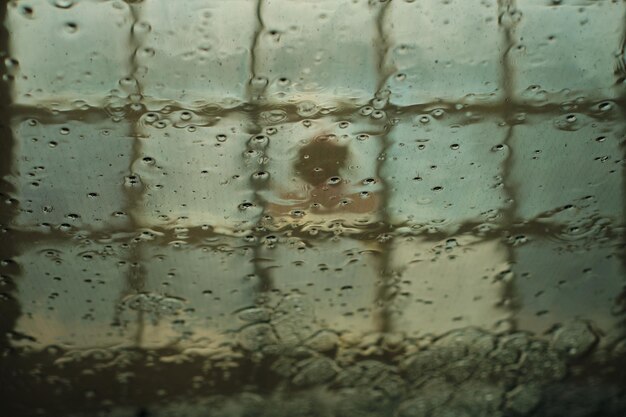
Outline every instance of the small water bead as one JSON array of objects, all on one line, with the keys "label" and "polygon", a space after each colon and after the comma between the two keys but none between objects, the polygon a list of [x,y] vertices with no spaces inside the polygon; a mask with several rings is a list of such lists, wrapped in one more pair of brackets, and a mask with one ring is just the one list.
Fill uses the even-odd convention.
[{"label": "small water bead", "polygon": [[20,9],[22,14],[28,18],[32,18],[34,13],[34,11],[32,7],[26,6],[24,6]]},{"label": "small water bead", "polygon": [[305,214],[306,213],[302,210],[292,210],[290,213],[291,216],[296,217],[303,217]]},{"label": "small water bead", "polygon": [[224,134],[218,134],[216,137],[217,141],[220,142],[225,142],[227,140],[227,136]]},{"label": "small water bead", "polygon": [[374,110],[375,109],[371,106],[363,106],[359,111],[360,114],[365,116],[369,116]]},{"label": "small water bead", "polygon": [[385,116],[385,112],[381,110],[376,110],[372,112],[371,117],[375,119],[381,119]]},{"label": "small water bead", "polygon": [[260,171],[255,173],[254,172],[253,177],[254,179],[263,180],[269,178],[269,173],[268,173],[264,171]]},{"label": "small water bead", "polygon": [[240,204],[238,206],[240,210],[245,210],[250,208],[254,206],[254,204],[249,202],[244,202]]},{"label": "small water bead", "polygon": [[64,25],[64,28],[67,33],[73,33],[77,32],[78,28],[78,26],[76,23],[72,22],[69,22]]},{"label": "small water bead", "polygon": [[159,115],[156,113],[150,112],[145,115],[145,121],[148,123],[152,123],[156,122],[159,118]]},{"label": "small water bead", "polygon": [[445,113],[446,112],[442,109],[436,109],[432,111],[431,114],[433,117],[438,118],[442,117]]},{"label": "small water bead", "polygon": [[261,88],[265,87],[268,83],[268,79],[264,77],[260,76],[259,76],[252,78],[250,81],[250,85],[257,88]]},{"label": "small water bead", "polygon": [[58,8],[67,9],[73,6],[74,4],[74,0],[55,0],[53,4],[54,4],[54,6]]}]

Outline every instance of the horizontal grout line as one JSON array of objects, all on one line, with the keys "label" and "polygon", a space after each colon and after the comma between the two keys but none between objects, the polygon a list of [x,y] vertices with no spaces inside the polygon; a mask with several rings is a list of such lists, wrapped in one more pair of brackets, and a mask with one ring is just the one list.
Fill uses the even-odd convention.
[{"label": "horizontal grout line", "polygon": [[[84,115],[100,115],[104,117],[120,116],[133,120],[147,112],[168,113],[185,110],[209,116],[217,116],[232,113],[247,113],[254,114],[265,111],[282,110],[289,114],[298,115],[298,103],[270,103],[256,102],[250,103],[242,102],[230,107],[223,107],[216,103],[199,106],[184,106],[179,102],[142,102],[138,109],[129,103],[122,106],[88,107],[81,109],[62,110],[44,106],[11,104],[8,109],[12,116],[34,115],[49,120],[60,118],[84,117]],[[442,109],[451,113],[460,113],[470,111],[482,114],[493,114],[506,118],[513,113],[544,114],[560,114],[581,112],[600,113],[597,107],[599,103],[610,102],[626,109],[626,94],[616,98],[590,99],[579,100],[575,97],[564,97],[559,101],[554,101],[510,100],[481,101],[463,100],[455,102],[443,100],[405,106],[388,104],[380,109],[391,115],[400,115],[406,113],[423,113],[438,109]],[[371,106],[371,101],[359,104],[342,101],[318,103],[318,111],[310,116],[299,116],[299,119],[315,119],[324,117],[353,114],[363,107]]]},{"label": "horizontal grout line", "polygon": [[353,240],[377,240],[388,241],[390,237],[408,237],[421,238],[427,242],[437,242],[454,237],[471,236],[483,241],[500,239],[513,241],[541,237],[551,240],[559,240],[566,244],[584,243],[588,239],[596,240],[599,234],[612,240],[626,233],[626,223],[611,224],[611,220],[601,217],[591,217],[587,227],[579,227],[575,235],[568,234],[571,223],[549,221],[541,217],[529,221],[517,220],[513,224],[506,226],[497,222],[485,222],[473,221],[448,225],[435,229],[429,229],[429,224],[419,224],[417,228],[402,224],[392,225],[378,222],[365,226],[329,226],[330,222],[324,225],[317,224],[289,225],[276,228],[253,225],[247,229],[233,229],[232,233],[215,231],[212,227],[200,226],[186,227],[182,226],[166,228],[162,227],[132,227],[107,230],[90,230],[83,228],[70,229],[67,233],[54,229],[44,232],[9,227],[7,232],[0,236],[0,241],[10,238],[14,246],[24,242],[30,246],[33,242],[76,242],[77,235],[73,231],[89,232],[81,234],[80,242],[147,244],[151,242],[178,241],[193,245],[210,243],[212,239],[241,240],[241,247],[252,246],[259,241],[278,241],[282,238],[299,238],[311,241],[325,241],[338,235]]}]

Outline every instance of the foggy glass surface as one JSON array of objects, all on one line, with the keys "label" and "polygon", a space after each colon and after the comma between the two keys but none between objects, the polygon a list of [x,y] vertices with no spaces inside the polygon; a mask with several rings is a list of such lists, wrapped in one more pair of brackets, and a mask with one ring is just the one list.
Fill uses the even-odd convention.
[{"label": "foggy glass surface", "polygon": [[1,4],[0,171],[0,416],[420,417],[621,416],[626,414],[626,167],[626,1],[611,0],[9,0]]}]

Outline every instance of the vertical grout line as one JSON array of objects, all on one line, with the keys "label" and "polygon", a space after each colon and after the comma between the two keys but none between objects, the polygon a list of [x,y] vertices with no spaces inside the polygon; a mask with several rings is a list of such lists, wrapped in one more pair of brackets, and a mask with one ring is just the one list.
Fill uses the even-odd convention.
[{"label": "vertical grout line", "polygon": [[[16,298],[17,287],[14,276],[19,274],[19,266],[14,263],[13,258],[19,254],[17,245],[15,241],[15,231],[10,227],[18,213],[18,202],[14,197],[17,189],[5,179],[14,173],[13,159],[16,142],[11,129],[11,86],[12,78],[8,73],[7,69],[3,64],[2,71],[3,78],[0,82],[0,318],[0,358],[4,355],[4,350],[10,349],[10,335],[14,332],[17,321],[22,311]],[[4,63],[6,58],[10,57],[9,33],[6,23],[6,16],[10,3],[0,4],[0,57]]]},{"label": "vertical grout line", "polygon": [[[127,107],[124,117],[131,124],[129,134],[132,141],[132,146],[128,164],[128,176],[138,176],[134,172],[133,166],[141,156],[140,131],[138,127],[140,115],[139,111],[142,107],[140,104],[143,96],[141,86],[137,78],[138,68],[136,53],[139,48],[139,43],[136,33],[136,27],[139,21],[139,10],[140,4],[128,3],[131,19],[131,28],[128,41],[129,78],[134,81],[136,86],[133,92],[129,95],[130,103]],[[128,294],[139,293],[144,289],[146,280],[145,271],[141,263],[142,258],[140,245],[142,241],[136,238],[129,244],[128,267],[126,275],[126,288],[120,295],[119,304]],[[135,179],[140,187],[128,187],[125,180],[122,186],[125,199],[124,211],[127,215],[131,236],[141,227],[136,210],[140,210],[145,185],[139,180]],[[144,312],[139,310],[137,314],[137,328],[134,338],[135,347],[141,347],[145,328],[145,321]],[[119,323],[119,316],[113,319]]]},{"label": "vertical grout line", "polygon": [[[391,120],[389,116],[390,106],[385,102],[386,113],[386,122],[381,140],[382,144],[382,149],[376,164],[376,175],[383,185],[380,194],[380,201],[381,219],[383,223],[382,233],[386,235],[378,244],[381,252],[380,263],[380,283],[375,295],[375,312],[374,317],[376,330],[381,333],[387,333],[393,331],[394,325],[392,317],[392,308],[391,304],[397,291],[395,291],[394,278],[392,262],[392,250],[394,241],[390,234],[392,232],[390,210],[390,185],[383,179],[385,163],[387,159],[386,155],[391,145],[389,135],[391,128]],[[391,1],[386,1],[380,8],[376,20],[376,27],[378,34],[378,41],[376,45],[379,57],[378,71],[379,79],[379,86],[376,95],[377,99],[388,99],[388,92],[384,89],[387,77],[386,62],[387,51],[389,47],[384,25],[385,16]]]},{"label": "vertical grout line", "polygon": [[[518,213],[518,197],[516,188],[512,181],[513,167],[515,156],[514,144],[515,138],[515,127],[514,120],[517,103],[515,93],[515,84],[514,71],[510,54],[515,44],[515,28],[522,14],[516,9],[516,0],[498,0],[498,22],[502,35],[503,51],[500,59],[501,65],[501,72],[500,87],[504,93],[504,99],[502,103],[502,115],[507,129],[503,143],[506,147],[508,154],[502,166],[502,179],[503,187],[506,198],[503,213],[503,223],[511,231],[517,219]],[[508,280],[503,283],[502,302],[502,307],[510,311],[512,315],[509,319],[510,330],[517,329],[517,320],[515,316],[520,306],[516,291],[515,276],[512,280]],[[516,264],[517,260],[515,248],[510,245],[506,245],[509,268]]]},{"label": "vertical grout line", "polygon": [[250,52],[249,77],[246,89],[246,96],[247,104],[251,104],[257,101],[261,92],[255,83],[258,73],[256,52],[259,47],[260,39],[263,32],[264,24],[262,15],[264,0],[257,0],[256,13],[256,25],[250,48]]},{"label": "vertical grout line", "polygon": [[[253,273],[259,279],[259,284],[257,289],[258,299],[257,301],[262,304],[268,301],[266,295],[273,287],[273,282],[269,268],[262,266],[263,256],[263,244],[260,238],[260,234],[264,231],[264,227],[262,226],[266,208],[266,203],[261,194],[263,187],[261,183],[253,180],[251,175],[249,181],[251,186],[254,191],[254,202],[262,208],[259,219],[256,223],[253,234],[255,237],[253,251]],[[257,0],[256,15],[257,19],[256,26],[250,48],[250,56],[249,77],[246,94],[248,113],[254,132],[260,134],[259,111],[258,102],[262,93],[255,85],[255,81],[257,77],[257,59],[256,54],[259,47],[260,41],[264,26],[262,15],[264,0]],[[262,167],[268,159],[267,154],[268,148],[272,145],[268,143],[262,153],[260,167]]]}]

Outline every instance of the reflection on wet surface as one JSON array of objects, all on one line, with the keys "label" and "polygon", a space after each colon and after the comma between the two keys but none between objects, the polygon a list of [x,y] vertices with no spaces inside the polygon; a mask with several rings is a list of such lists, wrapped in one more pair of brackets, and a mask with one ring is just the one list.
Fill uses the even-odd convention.
[{"label": "reflection on wet surface", "polygon": [[12,0],[3,5],[0,166],[0,399],[6,416],[265,416],[409,417],[626,416],[626,285],[625,226],[626,63],[624,59],[626,3],[606,0],[392,1],[190,0],[186,2],[98,0]]}]

